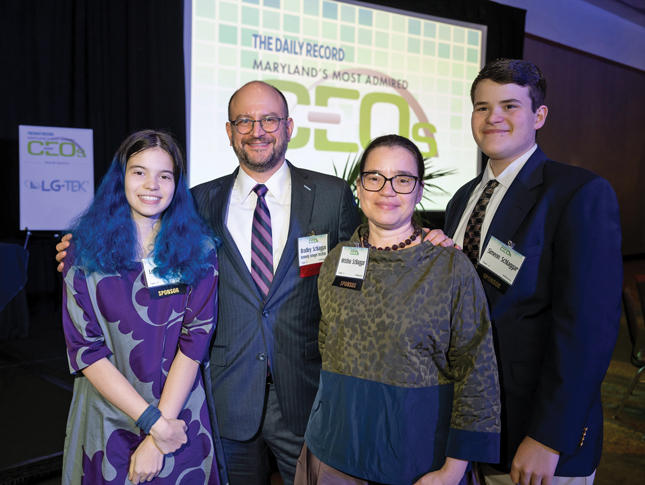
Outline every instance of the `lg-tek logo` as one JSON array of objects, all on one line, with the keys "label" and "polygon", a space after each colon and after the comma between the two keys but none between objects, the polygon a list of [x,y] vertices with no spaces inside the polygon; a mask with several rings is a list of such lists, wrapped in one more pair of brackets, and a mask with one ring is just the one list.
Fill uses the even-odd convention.
[{"label": "lg-tek logo", "polygon": [[44,192],[61,192],[59,191],[68,192],[87,192],[85,186],[90,183],[88,181],[72,180],[53,180],[49,182],[43,181],[38,181],[26,180],[24,183],[27,188],[33,190],[40,190]]}]

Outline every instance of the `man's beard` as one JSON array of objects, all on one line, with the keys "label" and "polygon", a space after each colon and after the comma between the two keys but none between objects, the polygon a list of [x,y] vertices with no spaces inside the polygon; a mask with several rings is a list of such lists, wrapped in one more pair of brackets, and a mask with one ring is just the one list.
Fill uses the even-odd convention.
[{"label": "man's beard", "polygon": [[[241,165],[245,166],[253,172],[260,173],[270,171],[280,164],[284,159],[288,143],[285,136],[279,144],[275,139],[272,139],[268,142],[275,141],[272,151],[266,160],[252,160],[248,153],[244,149],[244,143],[241,148],[234,144],[233,145],[234,151]],[[246,145],[255,141],[265,142],[263,138],[257,139],[250,139]]]}]

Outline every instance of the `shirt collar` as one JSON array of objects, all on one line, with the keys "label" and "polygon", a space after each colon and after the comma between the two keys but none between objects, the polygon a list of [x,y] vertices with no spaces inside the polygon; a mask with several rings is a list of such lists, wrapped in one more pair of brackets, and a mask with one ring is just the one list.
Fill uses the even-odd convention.
[{"label": "shirt collar", "polygon": [[[283,204],[288,190],[290,190],[290,183],[291,179],[289,167],[286,160],[281,166],[264,184],[268,190],[268,194],[272,195],[280,204]],[[244,203],[247,198],[258,183],[243,170],[240,167],[234,184],[241,203]]]},{"label": "shirt collar", "polygon": [[495,179],[503,186],[508,189],[521,169],[535,151],[537,148],[537,144],[534,144],[533,147],[519,157],[506,167],[502,173],[495,177],[491,168],[490,159],[488,161],[486,170],[484,172],[482,179],[482,185],[485,185],[489,181]]}]

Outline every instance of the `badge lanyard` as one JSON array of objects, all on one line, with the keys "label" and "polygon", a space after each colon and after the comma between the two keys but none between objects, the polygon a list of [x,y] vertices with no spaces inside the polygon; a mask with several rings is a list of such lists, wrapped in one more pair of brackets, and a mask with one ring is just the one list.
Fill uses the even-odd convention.
[{"label": "badge lanyard", "polygon": [[369,256],[369,248],[347,247],[343,247],[341,253],[338,264],[335,278],[332,284],[339,287],[360,291],[364,282]]},{"label": "badge lanyard", "polygon": [[323,262],[328,253],[328,234],[314,235],[298,238],[298,249],[300,273],[300,277],[305,277],[318,275]]},{"label": "badge lanyard", "polygon": [[483,281],[487,282],[504,294],[513,283],[526,257],[516,251],[511,247],[512,243],[510,240],[508,245],[491,236],[489,242],[481,256],[477,270]]},{"label": "badge lanyard", "polygon": [[142,260],[146,282],[151,299],[159,299],[178,294],[185,294],[187,290],[187,285],[181,283],[180,277],[170,278],[161,278],[154,275],[153,270],[156,266],[154,262],[153,258],[146,258]]}]

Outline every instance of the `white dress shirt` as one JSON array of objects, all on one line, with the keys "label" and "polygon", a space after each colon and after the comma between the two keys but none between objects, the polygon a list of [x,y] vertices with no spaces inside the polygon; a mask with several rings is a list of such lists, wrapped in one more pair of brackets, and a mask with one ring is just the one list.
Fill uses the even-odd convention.
[{"label": "white dress shirt", "polygon": [[453,239],[455,243],[463,247],[464,238],[467,225],[473,210],[487,183],[491,180],[496,179],[499,183],[493,193],[487,206],[481,232],[479,252],[480,256],[483,249],[483,243],[487,235],[490,224],[503,198],[519,172],[527,161],[537,148],[537,143],[534,146],[506,167],[502,173],[495,177],[492,171],[489,159],[481,181],[473,191],[470,196],[466,209],[463,213]]},{"label": "white dress shirt", "polygon": [[[226,220],[226,226],[233,238],[250,273],[251,270],[251,247],[253,215],[257,204],[257,195],[252,189],[258,184],[240,167],[230,195]],[[277,268],[287,240],[290,219],[291,199],[291,174],[286,160],[278,171],[271,176],[264,184],[268,190],[265,198],[271,218],[273,256],[273,267],[274,275]]]}]

